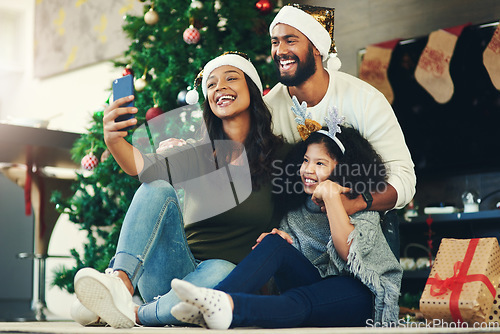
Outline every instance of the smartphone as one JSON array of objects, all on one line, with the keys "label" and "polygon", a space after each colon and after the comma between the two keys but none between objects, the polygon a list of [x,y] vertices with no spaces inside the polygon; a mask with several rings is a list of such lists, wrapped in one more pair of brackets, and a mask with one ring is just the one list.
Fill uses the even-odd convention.
[{"label": "smartphone", "polygon": [[[115,101],[120,98],[132,95],[134,95],[134,80],[133,75],[127,75],[114,80],[112,85],[113,91],[113,100]],[[132,114],[124,114],[126,115],[121,115],[116,118],[115,122],[119,122],[133,118],[135,116]],[[134,107],[134,102],[133,100],[129,102],[120,106],[121,107]],[[134,127],[132,126],[124,128],[120,131],[126,131],[130,130]]]}]

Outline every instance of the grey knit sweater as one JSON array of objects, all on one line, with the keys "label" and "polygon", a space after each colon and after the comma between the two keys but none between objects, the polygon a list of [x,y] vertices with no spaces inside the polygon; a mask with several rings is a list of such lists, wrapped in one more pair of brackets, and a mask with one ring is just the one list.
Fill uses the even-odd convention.
[{"label": "grey knit sweater", "polygon": [[350,247],[347,262],[340,258],[334,247],[331,236],[328,218],[325,214],[315,210],[316,205],[309,200],[301,208],[288,212],[280,224],[280,229],[288,233],[294,240],[293,245],[306,256],[319,271],[322,277],[337,275],[352,275],[357,278],[371,290],[375,296],[374,311],[374,321],[379,324],[386,324],[398,321],[399,308],[398,304],[402,275],[402,268],[392,252],[381,230],[379,213],[372,211],[363,211],[350,216],[350,221],[354,226],[354,230],[350,233],[348,240]]}]

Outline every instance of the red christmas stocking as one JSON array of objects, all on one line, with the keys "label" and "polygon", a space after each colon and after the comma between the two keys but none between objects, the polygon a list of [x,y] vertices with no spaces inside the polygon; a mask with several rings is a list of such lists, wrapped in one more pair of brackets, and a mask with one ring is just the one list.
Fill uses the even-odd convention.
[{"label": "red christmas stocking", "polygon": [[500,90],[500,24],[495,31],[493,36],[488,45],[483,53],[483,62],[488,72],[492,82],[496,89]]},{"label": "red christmas stocking", "polygon": [[448,102],[451,98],[454,92],[454,87],[449,70],[450,61],[453,54],[456,43],[464,28],[471,23],[446,29],[442,29],[432,32],[429,36],[427,44],[422,53],[418,62],[415,72],[415,78],[420,84],[437,102],[442,104]]},{"label": "red christmas stocking", "polygon": [[366,47],[366,52],[361,63],[359,77],[363,80],[369,83],[383,93],[387,100],[392,104],[394,97],[393,91],[387,75],[387,71],[391,58],[393,50],[398,43],[399,39],[394,40],[372,45]]}]

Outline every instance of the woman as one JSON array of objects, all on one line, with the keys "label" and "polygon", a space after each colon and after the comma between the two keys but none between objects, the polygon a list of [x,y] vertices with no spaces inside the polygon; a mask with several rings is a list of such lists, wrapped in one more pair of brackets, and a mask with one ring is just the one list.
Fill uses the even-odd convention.
[{"label": "woman", "polygon": [[[365,191],[383,190],[386,185],[384,164],[369,143],[354,128],[341,128],[331,121],[341,120],[333,113],[327,121],[330,130],[306,133],[305,148],[302,152],[302,162],[299,173],[304,189],[299,206],[290,209],[280,224],[280,230],[274,229],[272,235],[262,234],[254,250],[214,289],[201,288],[177,279],[172,282],[172,288],[183,301],[172,309],[172,314],[181,320],[216,329],[256,326],[266,328],[339,326],[343,327],[366,326],[372,321],[377,325],[390,325],[398,320],[398,302],[402,273],[399,263],[390,249],[382,233],[378,211],[364,211],[348,216],[341,199],[342,194],[354,197]],[[281,292],[279,296],[259,296],[252,293],[273,276]],[[326,212],[321,212],[320,206],[324,206]]]},{"label": "woman", "polygon": [[[282,141],[271,133],[271,115],[262,100],[262,85],[256,69],[242,54],[229,53],[220,56],[207,63],[203,70],[202,87],[205,98],[203,114],[211,144],[168,149],[162,145],[156,154],[143,154],[124,139],[126,132],[120,130],[136,123],[135,119],[115,123],[117,116],[137,112],[137,108],[120,108],[127,102],[133,100],[131,96],[116,100],[104,111],[104,134],[106,145],[124,172],[144,182],[136,193],[124,220],[115,255],[104,275],[91,268],[81,269],[75,277],[75,292],[80,302],[114,328],[132,327],[135,323],[147,326],[160,326],[179,323],[169,311],[178,301],[169,284],[173,278],[183,278],[198,285],[212,287],[221,281],[250,250],[260,232],[273,225],[273,211],[270,181],[272,162]],[[235,204],[228,205],[226,211],[215,215],[198,212],[201,205],[217,196],[215,192],[211,197],[193,190],[185,193],[185,214],[180,211],[178,199],[172,184],[193,181],[208,180],[208,185],[229,194]],[[132,296],[137,286],[146,304],[137,307],[132,301]],[[252,183],[245,195],[245,172],[249,169]],[[200,178],[208,173],[212,173],[210,178]],[[224,177],[231,181],[223,184]]]}]

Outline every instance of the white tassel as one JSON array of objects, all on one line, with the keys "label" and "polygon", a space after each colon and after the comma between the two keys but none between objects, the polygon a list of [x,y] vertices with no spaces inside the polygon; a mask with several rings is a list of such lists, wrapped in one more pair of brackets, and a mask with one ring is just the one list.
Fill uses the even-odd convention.
[{"label": "white tassel", "polygon": [[336,53],[330,53],[326,61],[326,68],[330,70],[337,71],[339,70],[341,66],[341,62]]},{"label": "white tassel", "polygon": [[195,89],[191,89],[193,90],[189,90],[186,94],[185,100],[187,104],[192,105],[198,103],[199,97],[198,91]]}]

